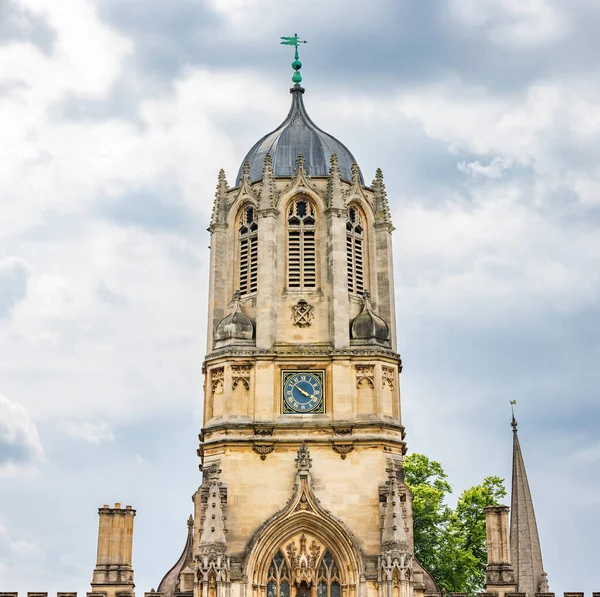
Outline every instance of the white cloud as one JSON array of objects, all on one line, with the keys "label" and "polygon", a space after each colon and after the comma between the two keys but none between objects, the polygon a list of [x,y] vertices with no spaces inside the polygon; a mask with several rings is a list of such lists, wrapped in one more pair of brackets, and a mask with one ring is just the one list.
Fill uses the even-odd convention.
[{"label": "white cloud", "polygon": [[44,451],[36,425],[32,421],[28,412],[22,405],[11,401],[0,393],[0,476],[11,476],[35,470],[44,458]]},{"label": "white cloud", "polygon": [[95,423],[87,422],[83,422],[65,421],[61,426],[62,430],[69,436],[97,445],[103,442],[107,442],[114,441],[115,437],[114,428],[109,424],[105,422],[99,422]]},{"label": "white cloud", "polygon": [[488,165],[484,165],[478,160],[470,162],[462,161],[457,164],[458,169],[474,178],[482,177],[483,178],[490,178],[494,179],[501,178],[509,165],[504,158],[497,156],[490,161]]},{"label": "white cloud", "polygon": [[45,555],[43,551],[36,542],[32,542],[21,539],[15,541],[11,541],[9,545],[10,553],[18,557],[29,558],[34,558],[38,560],[45,557]]}]

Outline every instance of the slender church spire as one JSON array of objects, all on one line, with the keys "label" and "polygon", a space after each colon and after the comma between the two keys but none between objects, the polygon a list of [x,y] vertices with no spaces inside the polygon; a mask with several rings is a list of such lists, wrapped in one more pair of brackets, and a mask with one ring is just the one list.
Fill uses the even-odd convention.
[{"label": "slender church spire", "polygon": [[512,421],[513,435],[513,459],[511,509],[510,538],[511,556],[517,584],[517,591],[531,595],[537,592],[547,592],[548,588],[546,574],[543,569],[542,556],[534,508],[518,436],[517,423],[513,413]]}]

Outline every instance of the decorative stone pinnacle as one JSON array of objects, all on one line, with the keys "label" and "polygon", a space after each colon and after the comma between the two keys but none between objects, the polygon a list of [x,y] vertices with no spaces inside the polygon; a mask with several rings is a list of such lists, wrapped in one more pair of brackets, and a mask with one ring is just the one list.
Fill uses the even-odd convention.
[{"label": "decorative stone pinnacle", "polygon": [[243,177],[242,177],[244,181],[249,182],[250,178],[250,165],[248,161],[243,162]]},{"label": "decorative stone pinnacle", "polygon": [[222,470],[215,464],[215,465],[205,468],[204,475],[208,482],[218,482],[219,477]]},{"label": "decorative stone pinnacle", "polygon": [[386,466],[386,471],[388,474],[388,478],[391,480],[396,479],[396,475],[397,473],[395,464],[391,461],[389,461],[387,467]]},{"label": "decorative stone pinnacle", "polygon": [[295,461],[298,472],[308,472],[312,465],[312,460],[308,449],[305,443],[303,443],[298,450],[297,455]]},{"label": "decorative stone pinnacle", "polygon": [[211,218],[211,224],[214,224],[218,222],[223,223],[225,220],[227,197],[227,193],[229,189],[224,170],[220,169],[218,176],[218,180],[216,188],[215,197]]},{"label": "decorative stone pinnacle", "polygon": [[192,528],[194,524],[194,520],[191,514],[190,513],[189,519],[188,517],[187,524],[188,528]]},{"label": "decorative stone pinnacle", "polygon": [[297,173],[301,172],[299,171],[304,171],[305,167],[305,163],[303,154],[299,153],[297,157]]}]

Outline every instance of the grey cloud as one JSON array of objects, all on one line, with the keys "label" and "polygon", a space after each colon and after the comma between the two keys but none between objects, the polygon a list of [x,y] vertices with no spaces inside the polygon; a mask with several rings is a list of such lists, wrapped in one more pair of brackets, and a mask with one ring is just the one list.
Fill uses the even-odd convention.
[{"label": "grey cloud", "polygon": [[33,452],[30,446],[20,442],[22,438],[16,438],[10,441],[6,438],[2,436],[2,427],[0,423],[0,467],[9,464],[16,464],[21,465],[29,462],[33,456]]},{"label": "grey cloud", "polygon": [[27,281],[30,274],[29,268],[25,262],[21,259],[13,257],[0,258],[0,319],[8,317],[15,305],[26,297],[27,291]]},{"label": "grey cloud", "polygon": [[5,1],[0,3],[0,45],[16,40],[30,42],[46,53],[50,53],[57,34],[44,19],[23,7],[19,7],[16,2]]},{"label": "grey cloud", "polygon": [[200,216],[184,204],[172,199],[172,195],[177,196],[176,190],[159,194],[153,190],[141,189],[129,193],[117,199],[110,199],[106,198],[98,201],[96,208],[99,214],[104,218],[122,226],[134,226],[152,232],[163,232],[183,234],[200,230]]},{"label": "grey cloud", "polygon": [[[222,21],[218,15],[207,7],[205,2],[180,2],[176,3],[160,0],[150,3],[144,3],[134,0],[109,0],[100,4],[100,16],[109,24],[135,40],[136,50],[133,61],[136,67],[144,69],[149,76],[172,77],[183,65],[196,64],[199,59],[208,58],[218,60],[219,53],[225,45],[221,39],[220,44],[216,33],[223,28]],[[172,43],[175,38],[178,43]]]},{"label": "grey cloud", "polygon": [[[441,76],[458,75],[467,81],[486,85],[489,89],[509,91],[520,88],[550,73],[572,74],[588,67],[600,48],[596,33],[600,20],[600,8],[585,4],[586,11],[576,9],[586,0],[562,5],[578,33],[556,43],[526,49],[490,42],[486,27],[470,27],[452,18],[447,0],[432,0],[428,3],[405,1],[379,0],[372,3],[370,12],[360,8],[360,1],[345,3],[334,23],[324,18],[315,18],[314,12],[290,5],[280,21],[274,20],[272,31],[260,30],[260,37],[245,36],[243,41],[236,42],[235,35],[221,19],[203,4],[155,2],[150,6],[131,1],[123,3],[114,1],[102,3],[101,13],[105,21],[136,40],[136,64],[159,78],[170,79],[185,65],[201,65],[227,69],[238,69],[248,66],[269,75],[279,72],[289,56],[275,49],[279,36],[285,34],[286,17],[293,18],[294,29],[304,33],[310,43],[302,49],[306,84],[330,87],[333,79],[339,88],[354,89],[368,88],[380,92],[387,88],[437,79]],[[503,24],[496,19],[490,25]],[[254,19],[261,18],[257,9]]]}]

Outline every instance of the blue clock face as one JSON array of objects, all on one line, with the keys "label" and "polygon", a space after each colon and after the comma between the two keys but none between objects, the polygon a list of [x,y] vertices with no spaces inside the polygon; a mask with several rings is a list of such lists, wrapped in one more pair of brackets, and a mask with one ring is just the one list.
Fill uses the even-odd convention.
[{"label": "blue clock face", "polygon": [[324,413],[323,379],[324,375],[323,371],[283,371],[283,412],[287,414],[295,414]]}]

